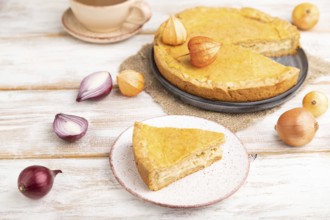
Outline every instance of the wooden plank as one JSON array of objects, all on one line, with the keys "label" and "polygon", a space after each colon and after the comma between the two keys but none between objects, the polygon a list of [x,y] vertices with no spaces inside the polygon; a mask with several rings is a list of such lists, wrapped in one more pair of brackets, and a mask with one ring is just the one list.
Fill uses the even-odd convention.
[{"label": "wooden plank", "polygon": [[[82,78],[89,73],[100,70],[108,70],[115,75],[122,61],[129,56],[136,53],[144,44],[153,42],[153,36],[144,34],[136,36],[126,41],[114,44],[98,45],[83,42],[64,34],[60,26],[60,14],[68,5],[68,1],[55,1],[45,4],[38,4],[38,0],[31,0],[28,5],[16,0],[2,1],[0,8],[0,26],[4,28],[0,29],[0,61],[1,71],[0,76],[4,78],[0,83],[0,90],[25,89],[68,89],[77,88]],[[330,61],[330,32],[327,28],[327,22],[323,21],[330,16],[330,12],[326,7],[322,7],[322,19],[314,30],[307,32],[302,32],[301,43],[303,48],[309,53]],[[165,4],[160,1],[150,1],[154,14],[153,18],[146,26],[145,33],[152,33],[171,13],[200,4],[197,0],[192,1],[182,1],[174,7],[170,4]],[[298,2],[275,4],[268,1],[264,3],[257,1],[252,3],[251,7],[257,6],[261,9],[280,17],[285,17],[287,10],[279,10],[284,7],[290,8]],[[213,2],[215,1],[205,1],[205,5],[226,6],[230,5],[240,7],[247,6],[251,4],[238,1],[234,3]],[[324,5],[326,0],[321,0],[317,4]],[[24,22],[29,21],[29,26]]]},{"label": "wooden plank", "polygon": [[322,33],[317,34],[316,32],[312,31],[304,31],[306,32],[301,32],[301,37],[300,41],[301,45],[305,52],[312,55],[323,59],[329,62],[330,62],[330,54],[329,50],[330,46],[330,31],[329,31]]},{"label": "wooden plank", "polygon": [[63,13],[69,6],[69,1],[62,0],[45,2],[36,0],[32,0],[28,2],[17,0],[0,0],[0,25],[1,29],[0,34],[1,38],[9,38],[25,36],[29,37],[34,36],[51,35],[55,35],[60,33],[64,33],[61,23],[61,17]]},{"label": "wooden plank", "polygon": [[[8,40],[0,39],[0,63],[1,71],[0,75],[4,80],[0,80],[0,90],[43,89],[68,89],[77,88],[81,80],[90,73],[101,70],[106,70],[112,73],[114,81],[116,81],[116,75],[119,69],[120,64],[128,57],[138,52],[141,47],[145,44],[153,42],[153,35],[138,35],[126,41],[115,44],[99,45],[85,43],[67,36],[59,38],[52,38],[46,37],[32,38],[12,39]],[[306,33],[302,39],[302,43],[303,47],[307,52],[330,61],[330,34],[319,34],[317,38],[314,33]]]},{"label": "wooden plank", "polygon": [[[30,0],[28,4],[24,1],[14,0],[0,0],[0,58],[1,76],[0,89],[46,89],[45,91],[0,91],[0,166],[0,219],[21,219],[27,217],[33,219],[88,219],[187,219],[217,218],[230,219],[328,219],[330,215],[329,207],[330,183],[328,172],[330,168],[330,153],[307,153],[313,151],[329,152],[329,111],[319,119],[321,127],[312,143],[304,148],[289,148],[281,143],[274,132],[273,127],[279,115],[286,110],[300,105],[301,99],[305,92],[301,92],[298,96],[281,107],[278,111],[251,127],[237,134],[251,152],[260,153],[253,163],[247,183],[231,198],[211,207],[196,210],[168,209],[141,202],[121,188],[112,175],[107,158],[111,145],[118,135],[136,120],[140,120],[164,114],[145,92],[134,98],[123,98],[116,88],[104,101],[75,103],[76,90],[47,91],[47,89],[69,89],[76,88],[84,76],[97,70],[108,70],[115,75],[121,62],[128,56],[135,53],[144,44],[153,41],[151,35],[169,15],[190,7],[203,4],[213,6],[255,7],[277,16],[289,19],[292,7],[302,1],[271,1],[255,0],[247,2],[242,0],[228,2],[209,0],[201,2],[197,0],[169,1],[150,1],[154,14],[150,22],[145,25],[140,35],[121,43],[106,45],[87,44],[74,39],[67,35],[62,28],[60,20],[63,12],[68,6],[68,0],[46,1]],[[62,169],[64,173],[57,177],[53,190],[48,196],[38,201],[31,201],[19,195],[16,184],[18,174],[23,168],[33,164],[40,164],[55,169]],[[330,32],[329,28],[330,12],[327,0],[315,0],[321,11],[321,21],[312,31],[302,32],[301,45],[308,52],[326,59],[330,61]],[[52,131],[51,126],[54,116],[58,112],[76,114],[86,117],[90,122],[90,128],[86,136],[76,143],[69,144],[59,139]],[[321,90],[329,94],[329,76],[309,86],[304,91]],[[64,157],[71,159],[50,159]]]},{"label": "wooden plank", "polygon": [[329,84],[320,84],[319,82],[315,82],[315,84],[307,86],[300,91],[295,97],[284,104],[272,114],[266,117],[262,120],[255,123],[247,129],[237,132],[237,136],[240,138],[247,148],[250,153],[282,153],[309,152],[326,151],[330,151],[329,141],[330,139],[330,135],[329,131],[330,127],[330,109],[324,115],[320,116],[317,120],[319,124],[319,128],[314,138],[310,143],[305,146],[301,147],[290,147],[284,144],[279,138],[274,128],[277,121],[281,114],[290,109],[298,107],[302,107],[302,102],[303,98],[308,92],[313,91],[320,91],[328,95],[330,94]]},{"label": "wooden plank", "polygon": [[[124,190],[115,179],[110,171],[108,158],[90,159],[6,160],[0,160],[0,175],[2,179],[0,183],[0,215],[2,219],[22,219],[27,216],[32,219],[79,219],[83,218],[94,219],[188,219],[279,219],[327,219],[330,215],[329,205],[330,201],[330,178],[327,174],[330,169],[330,154],[303,154],[268,156],[258,156],[256,160],[252,162],[250,172],[247,181],[236,194],[220,203],[201,209],[172,209],[159,207],[139,200]],[[53,169],[60,169],[64,172],[56,177],[52,191],[45,197],[40,200],[33,201],[22,196],[17,189],[17,178],[21,170],[33,164],[43,165]]]},{"label": "wooden plank", "polygon": [[[31,91],[14,91],[0,92],[0,159],[7,158],[34,158],[67,157],[101,157],[108,156],[111,146],[119,135],[136,121],[142,120],[152,117],[163,115],[163,111],[153,101],[147,94],[143,92],[136,97],[130,98],[122,96],[118,89],[114,89],[107,97],[102,100],[93,102],[88,101],[77,103],[75,100],[77,94],[77,90]],[[65,142],[56,136],[52,129],[52,125],[55,115],[60,112],[68,114],[72,114],[84,117],[90,122],[87,134],[83,138],[76,142],[72,143]]]},{"label": "wooden plank", "polygon": [[[47,36],[56,37],[65,33],[61,24],[61,17],[63,13],[69,6],[69,2],[66,0],[58,0],[45,3],[38,0],[29,0],[28,5],[24,1],[16,0],[2,0],[0,3],[0,27],[2,27],[0,34],[0,38],[25,37],[32,37]],[[254,7],[276,16],[289,20],[294,6],[302,2],[297,0],[293,1],[280,0],[276,1],[270,1],[256,0],[247,2],[243,0],[227,1],[204,0],[202,3],[198,0],[166,1],[159,1],[147,0],[151,7],[152,8],[153,16],[149,22],[144,27],[142,33],[153,33],[162,22],[167,19],[170,14],[174,14],[185,9],[197,6],[238,7]],[[330,19],[330,12],[327,0],[316,0],[312,2],[317,5],[320,11],[321,17],[319,23],[313,31],[318,32],[330,31],[328,23]],[[29,25],[25,22],[29,20]]]},{"label": "wooden plank", "polygon": [[0,90],[21,89],[67,89],[78,88],[81,81],[85,76],[96,71],[105,70],[111,73],[115,82],[116,80],[116,75],[119,70],[120,63],[131,55],[136,54],[142,45],[153,42],[153,37],[150,35],[139,35],[125,41],[115,44],[100,45],[90,44],[77,40],[67,36],[60,38],[50,38],[46,37],[36,38],[30,38],[7,40],[0,40],[0,63],[1,71],[0,75],[2,79],[0,83]]},{"label": "wooden plank", "polygon": [[[135,120],[140,120],[150,118],[164,114],[158,105],[145,92],[134,98],[127,98],[122,96],[118,91],[118,89],[114,89],[108,97],[98,102],[83,102],[79,103],[75,102],[77,90],[29,91],[4,91],[0,92],[0,101],[1,105],[0,112],[0,143],[5,143],[0,146],[0,158],[29,158],[76,157],[85,157],[104,156],[108,154],[110,147],[119,134],[127,128],[132,125]],[[330,147],[327,140],[330,140],[330,110],[318,119],[320,127],[312,142],[304,147],[298,148],[291,148],[282,143],[275,132],[274,127],[278,118],[283,112],[292,108],[301,106],[301,100],[306,93],[313,90],[321,91],[330,95],[330,89],[329,84],[316,84],[308,86],[295,97],[283,105],[274,113],[268,116],[263,120],[255,123],[249,128],[236,133],[245,145],[250,153],[286,153],[309,152],[325,152],[330,151]],[[75,143],[70,144],[63,141],[56,137],[51,128],[51,124],[55,115],[60,112],[79,115],[85,117],[90,121],[91,125],[86,137]]]}]

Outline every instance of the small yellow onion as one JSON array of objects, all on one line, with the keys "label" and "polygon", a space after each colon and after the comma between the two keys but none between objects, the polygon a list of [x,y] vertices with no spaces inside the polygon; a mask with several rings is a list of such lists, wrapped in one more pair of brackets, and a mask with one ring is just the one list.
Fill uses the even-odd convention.
[{"label": "small yellow onion", "polygon": [[309,111],[315,116],[313,117],[318,117],[326,112],[328,108],[328,100],[327,96],[323,93],[318,91],[313,91],[308,93],[307,93],[303,99],[303,107],[307,109]]},{"label": "small yellow onion", "polygon": [[283,113],[279,118],[275,127],[275,131],[276,130],[281,140],[288,145],[295,147],[302,146],[308,144],[313,138],[318,128],[318,124],[313,115],[309,111],[304,108],[295,108],[290,110]]},{"label": "small yellow onion", "polygon": [[315,5],[311,3],[305,2],[300,4],[295,7],[292,13],[292,20],[293,24],[297,26],[299,29],[304,30],[308,30],[314,27],[317,23],[319,19],[320,15],[319,11],[316,5]]},{"label": "small yellow onion", "polygon": [[144,88],[144,81],[145,83],[144,77],[142,74],[133,70],[124,70],[117,75],[117,82],[120,90],[123,95],[132,97],[138,95]]}]

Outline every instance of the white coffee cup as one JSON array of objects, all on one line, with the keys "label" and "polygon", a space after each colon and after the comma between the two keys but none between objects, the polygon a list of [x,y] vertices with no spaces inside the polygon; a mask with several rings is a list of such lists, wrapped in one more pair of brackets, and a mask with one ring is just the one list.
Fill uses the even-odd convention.
[{"label": "white coffee cup", "polygon": [[137,10],[140,15],[141,19],[137,21],[133,21],[134,24],[141,25],[147,21],[151,17],[151,13],[149,5],[145,1],[141,0],[70,0],[70,5],[74,15],[80,23],[88,29],[95,32],[109,32],[114,31],[120,28],[133,10]]}]

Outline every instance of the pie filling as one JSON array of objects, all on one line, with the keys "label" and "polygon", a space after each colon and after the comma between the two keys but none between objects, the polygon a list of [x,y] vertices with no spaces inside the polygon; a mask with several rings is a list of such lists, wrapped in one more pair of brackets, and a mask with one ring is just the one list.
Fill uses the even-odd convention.
[{"label": "pie filling", "polygon": [[252,50],[255,52],[268,56],[279,56],[276,54],[292,54],[296,52],[296,50],[293,50],[295,42],[294,42],[290,39],[286,39],[288,40],[284,40],[277,42],[269,42],[265,43],[249,42],[242,42],[237,45],[239,45],[245,48],[247,48]]},{"label": "pie filling", "polygon": [[169,185],[169,184],[197,171],[209,166],[216,161],[220,160],[222,157],[222,149],[220,145],[208,149],[204,151],[199,152],[191,156],[186,158],[180,163],[174,165],[168,168],[155,170],[150,173],[150,189],[157,190]]}]

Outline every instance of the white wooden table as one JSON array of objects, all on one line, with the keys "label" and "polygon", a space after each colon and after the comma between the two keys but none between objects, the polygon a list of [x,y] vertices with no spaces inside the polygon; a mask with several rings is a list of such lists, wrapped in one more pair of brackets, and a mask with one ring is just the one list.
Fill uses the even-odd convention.
[{"label": "white wooden table", "polygon": [[[303,148],[290,148],[281,143],[274,131],[274,125],[282,112],[301,105],[302,98],[308,91],[317,90],[330,94],[330,77],[323,77],[307,87],[273,114],[237,134],[250,152],[258,155],[252,163],[248,180],[239,191],[227,200],[203,209],[173,209],[160,207],[140,201],[122,188],[115,179],[110,170],[108,159],[110,148],[117,136],[135,121],[165,114],[162,109],[144,92],[135,98],[124,98],[116,87],[108,97],[99,102],[75,102],[78,85],[83,77],[98,70],[109,70],[114,78],[118,71],[120,63],[127,57],[136,53],[142,45],[152,42],[154,31],[169,15],[190,7],[200,5],[213,6],[254,7],[285,19],[290,19],[292,9],[300,0],[280,0],[274,1],[252,0],[248,1],[240,0],[223,1],[207,0],[156,1],[149,0],[154,16],[144,27],[140,34],[126,41],[114,44],[102,45],[89,44],[75,39],[65,33],[60,22],[62,14],[69,6],[67,0],[46,1],[38,0],[0,0],[0,219],[172,219],[176,218],[203,219],[207,218],[220,219],[238,218],[243,219],[330,219],[330,110],[320,118],[320,129],[311,143]],[[61,169],[64,173],[57,176],[52,191],[45,197],[39,201],[30,200],[22,196],[17,189],[17,177],[22,169],[33,164],[43,165],[53,169]],[[315,0],[321,12],[321,19],[316,27],[310,32],[301,32],[301,45],[309,53],[330,61],[330,4],[328,0]],[[54,116],[60,112],[85,116],[90,121],[90,128],[86,136],[78,142],[69,144],[57,138],[52,131],[51,126]]]}]

